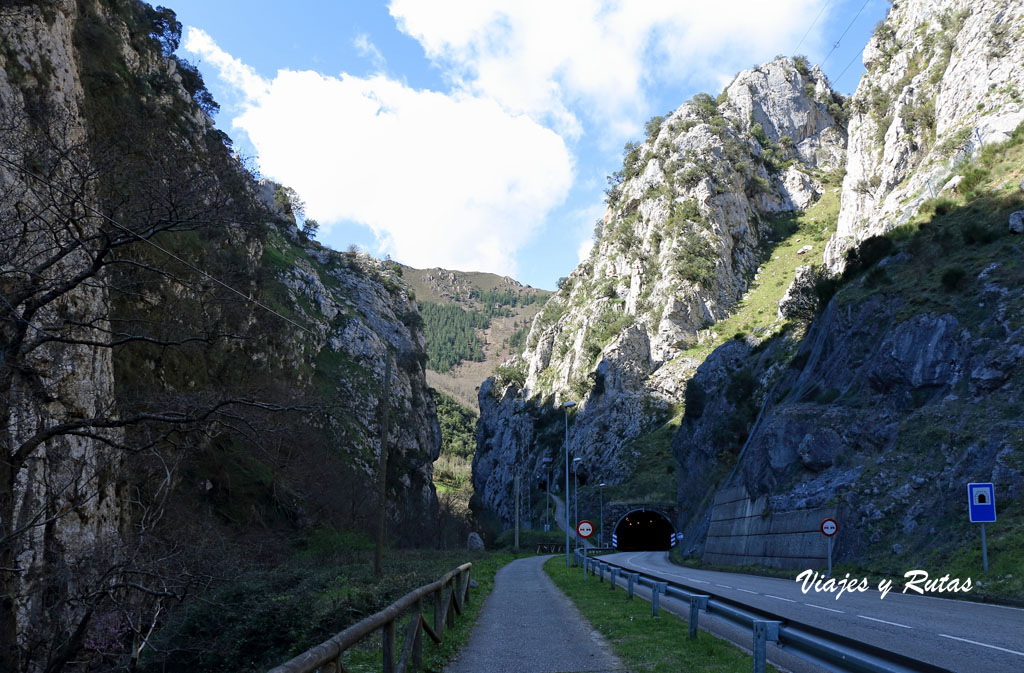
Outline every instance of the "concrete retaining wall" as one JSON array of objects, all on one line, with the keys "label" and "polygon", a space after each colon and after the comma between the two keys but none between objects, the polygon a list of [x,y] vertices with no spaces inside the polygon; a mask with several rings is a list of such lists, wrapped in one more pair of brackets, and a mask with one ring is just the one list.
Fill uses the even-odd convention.
[{"label": "concrete retaining wall", "polygon": [[827,539],[820,531],[820,523],[826,518],[837,518],[837,508],[821,508],[784,512],[769,511],[767,495],[752,500],[743,486],[720,490],[714,500],[703,558],[705,562],[722,565],[759,565],[783,569],[823,568],[827,563]]}]

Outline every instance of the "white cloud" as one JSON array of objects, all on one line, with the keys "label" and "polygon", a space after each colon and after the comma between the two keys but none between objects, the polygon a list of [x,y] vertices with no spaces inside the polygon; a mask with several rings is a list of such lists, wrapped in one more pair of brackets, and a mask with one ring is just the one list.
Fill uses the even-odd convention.
[{"label": "white cloud", "polygon": [[512,3],[496,0],[391,0],[390,11],[402,30],[419,41],[429,57],[444,68],[453,83],[483,97],[493,98],[509,110],[526,113],[549,124],[568,137],[579,135],[582,129],[581,114],[620,136],[634,134],[646,113],[645,90],[653,81],[661,85],[687,82],[705,87],[730,78],[739,70],[793,48],[825,0],[720,0],[716,2],[638,2],[634,0],[522,0]]},{"label": "white cloud", "polygon": [[564,199],[573,180],[572,158],[561,137],[522,114],[512,114],[493,101],[461,91],[450,95],[412,89],[382,75],[364,78],[282,70],[270,81],[221,50],[203,31],[189,27],[184,46],[214,65],[222,77],[246,95],[244,110],[232,123],[246,132],[257,151],[261,172],[296,189],[307,203],[307,214],[326,225],[348,218],[372,227],[383,251],[412,266],[434,266],[515,274],[514,255],[550,210]]},{"label": "white cloud", "polygon": [[218,71],[220,77],[251,101],[266,95],[268,88],[267,82],[256,73],[254,69],[244,64],[239,60],[234,58],[219,48],[208,34],[201,30],[190,28],[186,31],[185,39],[183,46],[185,50],[204,56]]},{"label": "white cloud", "polygon": [[384,58],[381,52],[366,34],[360,34],[354,39],[353,44],[359,54],[365,58],[369,59],[375,68],[379,71],[383,71],[386,63]]},{"label": "white cloud", "polygon": [[588,237],[582,240],[577,250],[578,261],[581,263],[589,258],[591,252],[594,246],[594,242],[592,238]]},{"label": "white cloud", "polygon": [[575,210],[569,215],[569,221],[575,223],[574,229],[580,241],[577,250],[578,261],[582,262],[588,259],[594,244],[594,231],[596,222],[603,219],[606,209],[603,203],[599,202],[591,206]]}]

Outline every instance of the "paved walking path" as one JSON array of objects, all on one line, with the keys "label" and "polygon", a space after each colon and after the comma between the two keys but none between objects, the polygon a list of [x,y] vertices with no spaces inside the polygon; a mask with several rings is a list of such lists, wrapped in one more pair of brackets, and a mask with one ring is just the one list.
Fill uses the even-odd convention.
[{"label": "paved walking path", "polygon": [[626,670],[597,632],[589,625],[568,598],[557,588],[541,567],[550,556],[518,559],[499,570],[496,576],[494,589],[486,600],[468,642],[456,659],[445,669],[447,673],[567,673],[572,672],[621,673]]}]

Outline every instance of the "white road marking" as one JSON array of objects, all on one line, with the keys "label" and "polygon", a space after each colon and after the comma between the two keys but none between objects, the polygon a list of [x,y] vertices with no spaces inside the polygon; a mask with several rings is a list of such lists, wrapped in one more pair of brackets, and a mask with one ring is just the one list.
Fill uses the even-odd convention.
[{"label": "white road marking", "polygon": [[738,591],[740,591],[752,594],[759,595],[759,592],[753,591],[748,590],[740,588],[737,588]]},{"label": "white road marking", "polygon": [[869,620],[899,627],[909,629],[913,628],[912,627],[898,623],[893,622],[874,618],[862,615],[857,615],[857,617]]},{"label": "white road marking", "polygon": [[943,634],[937,634],[941,637],[952,639],[989,648],[1013,654],[1024,657],[1024,652],[1022,652],[1005,648],[980,642],[949,635]]},{"label": "white road marking", "polygon": [[715,585],[724,588],[732,588],[731,586],[722,584],[717,584]]},{"label": "white road marking", "polygon": [[790,602],[797,602],[797,601],[790,599],[777,596],[768,594],[765,594],[766,597],[770,597],[776,599],[785,601]]},{"label": "white road marking", "polygon": [[689,581],[697,583],[707,584],[711,583],[710,582],[687,577],[683,576],[678,576]]},{"label": "white road marking", "polygon": [[804,605],[815,608],[837,613],[845,614],[844,611],[836,609],[825,607],[807,603],[804,603]]}]

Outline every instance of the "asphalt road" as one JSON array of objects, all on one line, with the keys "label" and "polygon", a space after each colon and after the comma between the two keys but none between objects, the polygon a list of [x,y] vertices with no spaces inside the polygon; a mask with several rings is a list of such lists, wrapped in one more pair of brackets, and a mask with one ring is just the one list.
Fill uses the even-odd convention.
[{"label": "asphalt road", "polygon": [[893,589],[883,599],[875,586],[866,592],[835,594],[811,591],[803,593],[799,581],[685,568],[670,563],[667,552],[630,552],[605,555],[602,559],[701,591],[710,592],[770,611],[784,618],[806,623],[961,673],[1024,673],[1024,609],[902,593],[906,580],[893,577]]},{"label": "asphalt road", "polygon": [[498,571],[493,590],[486,600],[467,644],[460,652],[457,659],[446,668],[446,673],[565,673],[569,672],[624,673],[626,669],[612,653],[608,645],[543,571],[542,565],[550,555],[515,560]]}]

